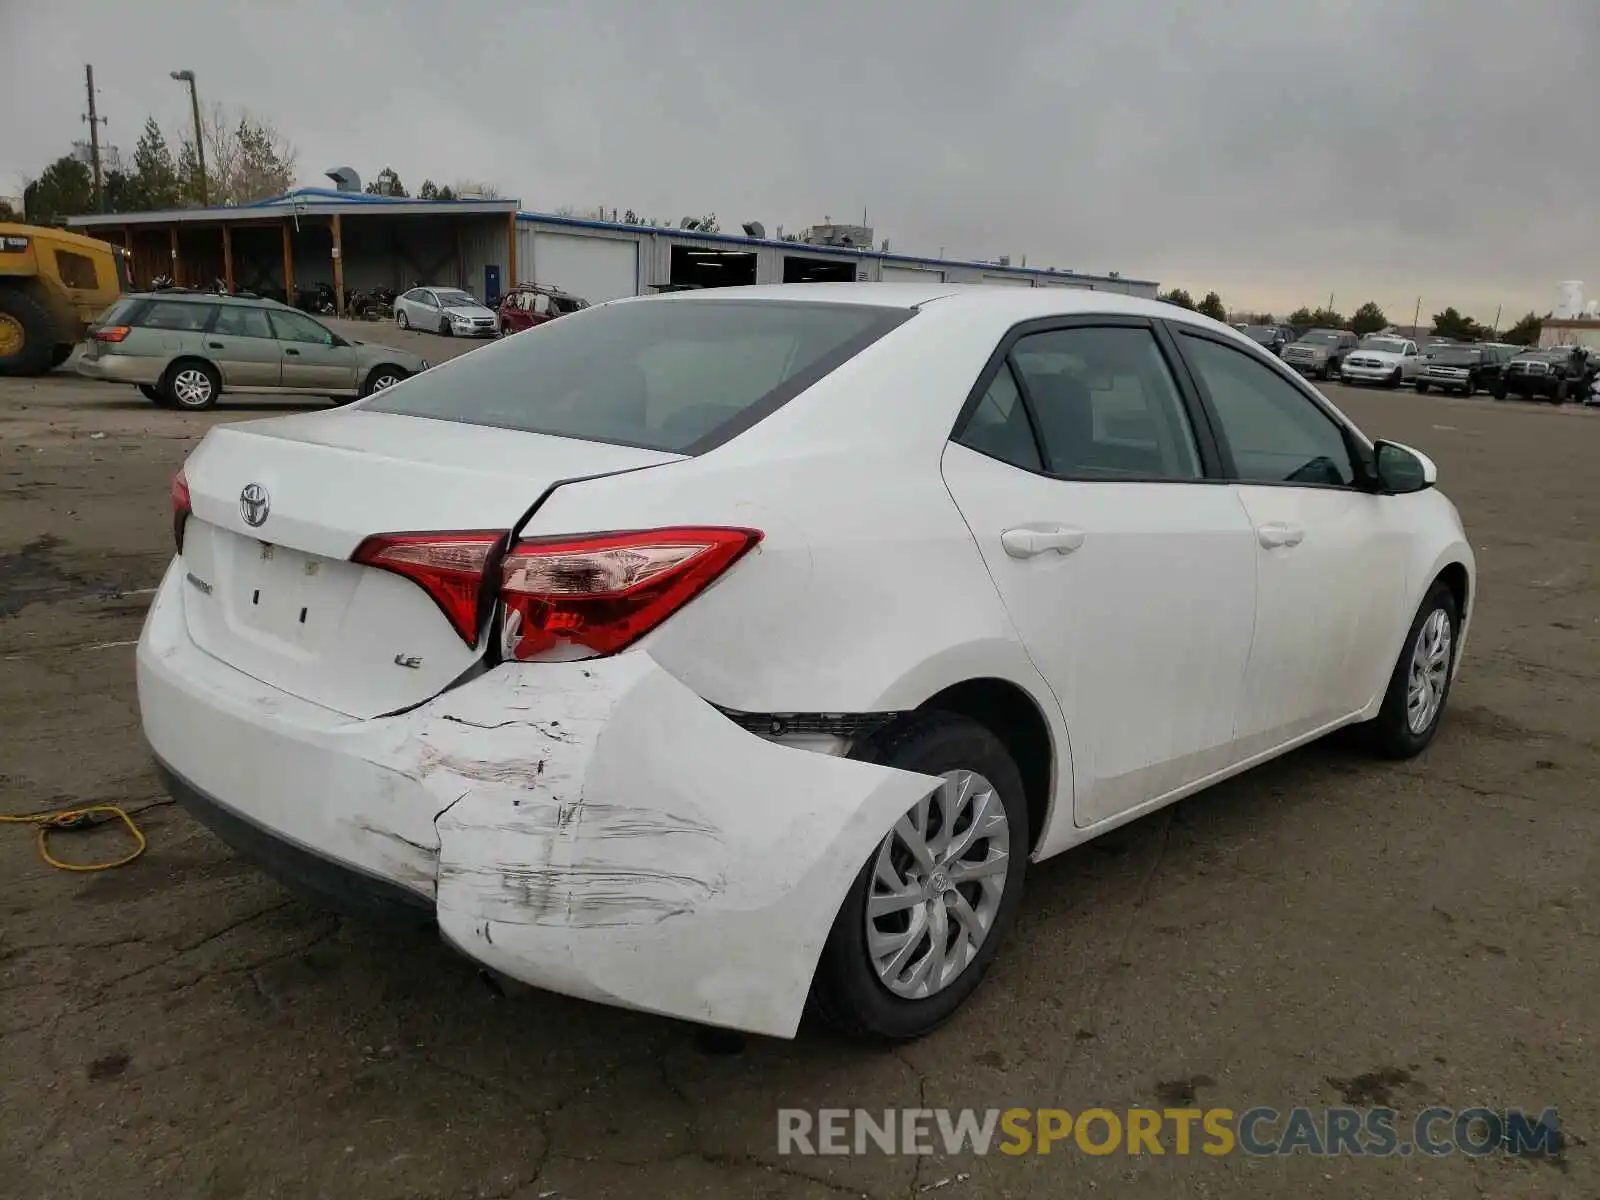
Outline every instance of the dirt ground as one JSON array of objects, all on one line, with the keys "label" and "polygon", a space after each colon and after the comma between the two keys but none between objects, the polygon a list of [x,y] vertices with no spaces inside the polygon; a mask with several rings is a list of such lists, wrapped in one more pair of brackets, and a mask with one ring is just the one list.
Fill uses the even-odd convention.
[{"label": "dirt ground", "polygon": [[[1600,770],[1599,413],[1335,388],[1329,393],[1368,429],[1434,454],[1479,552],[1480,598],[1467,659],[1441,734],[1425,757],[1405,765],[1373,764],[1332,745],[1313,746],[1034,869],[1022,917],[988,982],[951,1026],[899,1052],[858,1049],[809,1026],[795,1043],[713,1041],[680,1024],[544,995],[499,999],[435,939],[363,928],[290,897],[172,805],[139,814],[151,848],[136,864],[96,875],[48,870],[23,826],[0,826],[0,1189],[18,1197],[499,1197],[590,1200],[607,1197],[1226,1196],[1600,1196]],[[168,480],[209,425],[301,405],[243,400],[201,416],[158,410],[131,390],[62,374],[0,384],[0,808],[13,813],[106,801],[137,808],[162,799],[138,727],[131,646],[170,548]],[[1087,1156],[1071,1151],[1019,1158],[779,1157],[778,1107],[1168,1106],[1191,1099],[1201,1107],[1340,1105],[1559,1107],[1565,1147],[1553,1160]],[[63,856],[114,855],[117,833],[105,828],[63,843]],[[367,328],[439,355],[461,343]]]}]

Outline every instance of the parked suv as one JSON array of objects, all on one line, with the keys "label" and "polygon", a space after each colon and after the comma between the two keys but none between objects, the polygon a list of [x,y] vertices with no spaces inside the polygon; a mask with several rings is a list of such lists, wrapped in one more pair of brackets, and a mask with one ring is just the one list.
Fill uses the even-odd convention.
[{"label": "parked suv", "polygon": [[1335,329],[1313,329],[1306,332],[1284,349],[1281,356],[1284,362],[1303,374],[1329,380],[1338,377],[1344,358],[1357,344],[1357,337],[1352,331]]},{"label": "parked suv", "polygon": [[1498,385],[1505,364],[1518,354],[1520,348],[1498,344],[1469,345],[1441,344],[1430,349],[1415,385],[1417,393],[1425,393],[1431,388],[1467,395],[1483,390],[1493,391]]},{"label": "parked suv", "polygon": [[1497,400],[1508,397],[1544,399],[1556,404],[1585,399],[1589,394],[1600,360],[1581,347],[1559,347],[1526,352],[1515,356],[1505,366],[1490,392]]},{"label": "parked suv", "polygon": [[498,312],[502,333],[513,333],[545,323],[560,316],[589,307],[586,300],[552,287],[543,285],[523,284],[512,289],[500,302]]},{"label": "parked suv", "polygon": [[197,293],[160,293],[129,295],[108,309],[90,330],[85,352],[79,356],[77,370],[89,378],[131,384],[158,405],[197,410],[212,407],[223,392],[324,395],[352,399],[382,390],[431,365],[412,353],[342,337],[308,315],[273,301]]}]

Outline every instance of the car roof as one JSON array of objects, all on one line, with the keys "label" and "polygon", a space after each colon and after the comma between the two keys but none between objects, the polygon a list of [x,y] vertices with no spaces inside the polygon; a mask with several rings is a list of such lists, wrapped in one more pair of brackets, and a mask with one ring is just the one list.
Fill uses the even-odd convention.
[{"label": "car roof", "polygon": [[819,282],[706,288],[646,297],[628,297],[611,303],[662,302],[690,304],[734,300],[772,300],[914,308],[937,303],[941,310],[966,308],[1002,312],[1019,320],[1057,315],[1088,314],[1133,315],[1184,321],[1238,335],[1235,327],[1161,301],[1111,292],[1064,286],[1028,287],[950,283]]},{"label": "car roof", "polygon": [[124,299],[148,299],[168,301],[216,304],[236,306],[240,305],[261,306],[297,311],[284,304],[266,297],[237,296],[195,291],[162,290],[128,293]]}]

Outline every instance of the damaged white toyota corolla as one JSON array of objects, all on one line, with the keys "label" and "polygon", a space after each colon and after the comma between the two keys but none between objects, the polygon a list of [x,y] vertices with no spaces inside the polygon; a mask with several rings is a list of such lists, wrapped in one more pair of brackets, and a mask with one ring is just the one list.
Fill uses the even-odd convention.
[{"label": "damaged white toyota corolla", "polygon": [[1025,869],[1037,861],[1340,726],[1360,723],[1383,753],[1414,755],[1434,736],[1456,670],[1474,596],[1472,553],[1428,459],[1395,443],[1370,442],[1308,385],[1236,331],[1168,305],[1091,291],[900,285],[807,285],[693,292],[603,305],[463,357],[344,409],[215,427],[173,481],[175,558],[150,612],[138,650],[138,688],[146,736],[178,799],[245,855],[349,909],[414,915],[488,970],[541,988],[715,1025],[792,1037],[808,1003],[851,1033],[915,1038],[948,1017],[978,984],[1019,904]]}]

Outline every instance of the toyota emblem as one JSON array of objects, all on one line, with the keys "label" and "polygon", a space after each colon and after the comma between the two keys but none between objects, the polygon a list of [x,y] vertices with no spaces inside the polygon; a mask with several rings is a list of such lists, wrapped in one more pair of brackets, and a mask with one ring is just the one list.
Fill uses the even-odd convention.
[{"label": "toyota emblem", "polygon": [[244,487],[240,495],[240,508],[244,521],[252,527],[259,527],[265,522],[270,511],[270,496],[266,489],[258,483],[250,483]]}]

